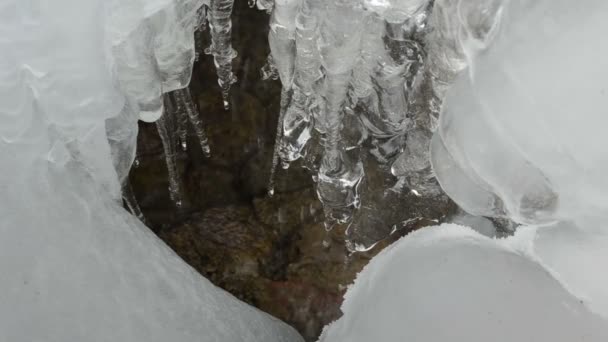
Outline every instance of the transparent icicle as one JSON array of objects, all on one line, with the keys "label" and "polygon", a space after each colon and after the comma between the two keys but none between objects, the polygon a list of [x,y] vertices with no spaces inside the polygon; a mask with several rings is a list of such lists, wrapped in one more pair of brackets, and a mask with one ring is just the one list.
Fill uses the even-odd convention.
[{"label": "transparent icicle", "polygon": [[325,147],[318,175],[317,192],[319,199],[323,202],[326,219],[326,227],[331,228],[334,223],[345,223],[349,221],[359,205],[358,187],[364,174],[361,161],[354,161],[346,154],[341,142],[341,130],[346,98],[352,72],[360,46],[363,18],[363,13],[360,9],[353,6],[347,1],[340,0],[327,5],[323,24],[319,41],[321,62],[326,72],[325,87],[325,104],[323,128],[325,132]]},{"label": "transparent icicle", "polygon": [[173,138],[172,129],[173,127],[171,114],[166,112],[156,121],[156,125],[163,147],[168,174],[169,189],[169,194],[171,199],[177,207],[182,207],[182,195],[180,187],[179,177],[176,158],[175,142]]},{"label": "transparent icicle", "polygon": [[279,118],[277,124],[277,128],[273,153],[271,172],[268,188],[268,193],[271,197],[274,192],[275,175],[280,157],[281,139],[283,135],[283,123],[285,115],[290,99],[295,56],[296,52],[295,47],[295,18],[300,0],[280,0],[275,3],[270,20],[270,28],[268,39],[272,57],[269,61],[269,64],[273,62],[277,70],[282,83],[282,87]]},{"label": "transparent icicle", "polygon": [[354,95],[359,99],[363,99],[370,96],[373,90],[373,86],[371,77],[378,64],[378,60],[382,46],[381,34],[384,28],[383,28],[381,19],[375,15],[370,15],[366,18],[365,25],[366,29],[362,36],[360,50],[357,65],[353,71],[353,77],[351,83]]},{"label": "transparent icicle", "polygon": [[208,157],[210,156],[210,148],[208,138],[204,128],[202,120],[194,102],[193,101],[189,88],[184,88],[173,92],[177,103],[178,112],[182,112],[177,116],[186,115],[193,127],[204,155]]},{"label": "transparent icicle", "polygon": [[220,87],[222,95],[224,107],[227,111],[229,108],[229,93],[232,84],[236,82],[236,77],[233,73],[232,68],[232,59],[236,57],[236,51],[232,48],[231,41],[232,26],[231,17],[234,0],[211,0],[209,12],[209,20],[212,44],[205,52],[213,55],[218,77],[218,83]]},{"label": "transparent icicle", "polygon": [[318,173],[317,192],[319,198],[323,204],[326,218],[326,228],[330,228],[336,223],[348,223],[354,213],[359,206],[359,199],[358,188],[364,174],[362,165],[360,161],[354,161],[346,154],[341,142],[341,127],[344,113],[342,107],[346,94],[348,80],[347,75],[327,75],[327,95],[325,113],[325,129],[324,154],[321,161],[321,166]]},{"label": "transparent icicle", "polygon": [[302,151],[311,136],[312,116],[311,112],[316,103],[313,87],[314,82],[321,78],[319,55],[317,51],[315,38],[317,37],[316,31],[318,23],[314,10],[318,0],[304,0],[295,19],[296,23],[295,39],[296,51],[291,101],[284,117],[282,126],[283,134],[280,151],[282,163],[287,164],[302,157]]},{"label": "transparent icicle", "polygon": [[279,161],[279,146],[282,135],[282,125],[284,118],[286,110],[287,105],[289,102],[289,91],[283,88],[281,94],[280,110],[275,137],[275,143],[272,160],[271,171],[268,185],[267,187],[268,195],[272,197],[275,191],[275,183],[276,171]]},{"label": "transparent icicle", "polygon": [[187,150],[187,139],[188,117],[183,109],[178,104],[174,96],[174,92],[165,95],[166,98],[164,103],[165,105],[165,111],[171,115],[175,117],[176,125],[177,141],[182,150],[185,151]]},{"label": "transparent icicle", "polygon": [[295,19],[300,0],[282,0],[276,2],[270,19],[270,28],[268,36],[269,45],[274,63],[278,71],[283,87],[287,89],[291,88],[296,51],[295,44]]}]

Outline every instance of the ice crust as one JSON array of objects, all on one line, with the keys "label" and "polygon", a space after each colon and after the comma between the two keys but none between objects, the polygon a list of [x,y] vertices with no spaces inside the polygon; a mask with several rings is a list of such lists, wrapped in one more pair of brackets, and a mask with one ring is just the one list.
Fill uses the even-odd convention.
[{"label": "ice crust", "polygon": [[159,1],[77,0],[37,1],[5,0],[0,3],[0,184],[0,341],[134,341],[301,341],[301,337],[290,327],[242,302],[214,286],[188,266],[138,220],[124,211],[121,205],[121,183],[133,160],[138,118],[149,120],[158,116],[162,107],[162,92],[185,87],[189,81],[193,58],[193,18],[202,1]]}]

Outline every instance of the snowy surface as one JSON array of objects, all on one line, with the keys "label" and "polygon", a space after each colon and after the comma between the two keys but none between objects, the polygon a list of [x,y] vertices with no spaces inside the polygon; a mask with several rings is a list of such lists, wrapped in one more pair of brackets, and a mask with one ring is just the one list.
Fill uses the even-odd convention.
[{"label": "snowy surface", "polygon": [[608,260],[608,234],[590,234],[570,223],[560,223],[553,226],[534,229],[534,241],[531,248],[533,253],[557,279],[578,298],[582,301],[593,311],[608,320],[608,275],[603,270]]},{"label": "snowy surface", "polygon": [[442,342],[446,341],[497,342],[530,341],[606,341],[608,337],[608,326],[604,320],[589,311],[585,304],[573,296],[539,264],[520,250],[523,245],[520,241],[492,240],[462,226],[447,224],[442,226],[427,228],[408,235],[375,257],[359,275],[347,294],[342,309],[344,316],[326,328],[319,341],[324,342],[411,341]]},{"label": "snowy surface", "polygon": [[[301,341],[301,337],[290,327],[227,294],[193,271],[151,232],[121,207],[119,176],[123,178],[133,159],[137,116],[150,120],[162,107],[160,93],[164,86],[174,88],[188,82],[193,58],[192,41],[194,12],[201,1],[117,1],[76,0],[38,1],[4,0],[0,7],[0,212],[0,341],[32,342],[103,341],[278,341]],[[149,68],[157,62],[159,69]]]}]

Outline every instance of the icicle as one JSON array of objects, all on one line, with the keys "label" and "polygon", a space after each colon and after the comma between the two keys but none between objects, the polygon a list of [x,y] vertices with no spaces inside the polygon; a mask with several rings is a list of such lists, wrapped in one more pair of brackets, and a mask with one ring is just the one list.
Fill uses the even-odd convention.
[{"label": "icicle", "polygon": [[267,61],[263,67],[261,68],[260,73],[262,80],[266,81],[267,80],[279,80],[279,74],[273,59],[272,54],[268,54]]},{"label": "icicle", "polygon": [[347,84],[348,80],[347,75],[327,75],[327,96],[325,113],[326,117],[325,126],[326,131],[325,138],[325,149],[318,175],[317,192],[319,198],[323,204],[326,217],[326,224],[329,229],[335,223],[346,223],[351,219],[354,212],[359,206],[359,200],[358,187],[364,175],[363,167],[361,161],[353,161],[345,152],[341,143],[341,130],[343,115],[342,105],[346,96]]},{"label": "icicle", "polygon": [[275,137],[275,142],[272,160],[271,171],[268,185],[267,187],[268,191],[268,195],[272,197],[275,191],[275,177],[276,169],[278,165],[279,161],[280,143],[282,135],[282,126],[287,106],[289,102],[289,91],[283,88],[281,93],[281,97],[280,110]]},{"label": "icicle", "polygon": [[310,98],[305,95],[298,89],[294,88],[291,98],[291,105],[287,108],[278,128],[282,129],[282,135],[277,143],[279,148],[278,153],[284,169],[288,168],[290,163],[302,157],[302,153],[305,146],[311,137],[311,130],[312,122],[310,113],[308,113]]},{"label": "icicle", "polygon": [[353,79],[351,83],[354,94],[359,100],[370,96],[373,90],[373,86],[371,76],[378,65],[378,60],[382,46],[381,36],[383,29],[381,19],[375,15],[369,15],[366,20],[365,25],[366,29],[361,38],[360,56],[357,65],[353,71]]},{"label": "icicle", "polygon": [[183,151],[187,151],[187,133],[188,117],[186,114],[184,109],[179,106],[174,96],[174,92],[165,95],[165,111],[171,115],[175,117],[177,128],[177,141]]},{"label": "icicle", "polygon": [[[279,119],[277,123],[277,128],[271,169],[271,173],[268,186],[268,193],[271,197],[274,193],[275,172],[280,159],[281,141],[283,134],[283,124],[285,116],[290,99],[291,88],[293,76],[295,55],[295,18],[300,0],[285,0],[275,3],[270,21],[270,29],[268,37],[271,54],[268,61],[269,71],[274,64],[282,83],[282,87]],[[273,75],[267,72],[268,75]]]},{"label": "icicle", "polygon": [[208,139],[205,131],[203,125],[200,115],[193,101],[189,88],[185,88],[183,89],[177,90],[173,93],[178,103],[178,107],[182,113],[178,115],[187,115],[192,125],[197,136],[202,150],[205,156],[210,157],[210,149]]},{"label": "icicle", "polygon": [[302,157],[302,151],[311,136],[311,112],[317,104],[314,97],[313,83],[322,77],[320,70],[320,61],[316,46],[316,40],[317,19],[314,14],[315,0],[304,0],[295,19],[296,23],[295,41],[296,45],[296,53],[294,70],[293,93],[292,98],[283,120],[283,135],[280,153],[284,167],[289,165],[289,163]]},{"label": "icicle", "polygon": [[323,128],[325,132],[325,150],[318,176],[317,193],[324,206],[326,218],[326,225],[330,228],[335,223],[346,223],[351,219],[354,212],[359,206],[359,200],[358,187],[364,175],[361,161],[352,161],[341,145],[341,129],[345,103],[352,70],[356,61],[356,57],[359,50],[363,19],[363,12],[346,1],[338,1],[328,5],[323,26],[321,30],[320,47],[321,62],[326,72],[325,105]]},{"label": "icicle", "polygon": [[405,182],[410,190],[421,196],[428,197],[438,196],[442,191],[434,176],[430,161],[430,143],[432,135],[431,131],[425,128],[417,128],[408,132],[405,144],[405,149],[396,159],[391,167],[391,173],[398,178],[398,184]]},{"label": "icicle", "polygon": [[269,45],[272,55],[274,64],[278,71],[282,84],[284,88],[290,89],[293,77],[295,54],[296,56],[295,41],[295,18],[297,13],[298,5],[300,0],[283,0],[275,4],[270,21],[270,29],[268,37]]},{"label": "icicle", "polygon": [[236,78],[232,71],[232,59],[236,57],[236,52],[231,45],[231,31],[232,27],[231,16],[234,0],[211,0],[210,10],[209,14],[210,16],[209,20],[211,31],[212,44],[205,52],[214,56],[214,61],[217,71],[218,81],[222,94],[224,109],[229,110],[229,92],[232,84],[236,82]]},{"label": "icicle", "polygon": [[156,122],[157,129],[162,142],[168,172],[169,190],[169,194],[171,199],[177,207],[181,207],[182,203],[182,195],[180,187],[179,177],[177,167],[175,145],[172,134],[171,116],[169,113],[165,112]]}]

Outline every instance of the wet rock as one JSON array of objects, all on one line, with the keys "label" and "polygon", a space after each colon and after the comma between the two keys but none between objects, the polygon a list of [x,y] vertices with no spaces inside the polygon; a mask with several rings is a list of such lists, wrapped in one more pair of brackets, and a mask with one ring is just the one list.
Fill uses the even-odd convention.
[{"label": "wet rock", "polygon": [[[260,150],[247,161],[243,167],[240,176],[240,180],[243,185],[243,190],[253,196],[263,196],[267,193],[272,163],[273,145],[270,145],[265,148]],[[275,177],[275,194],[286,193],[313,187],[313,183],[311,175],[296,162],[290,168],[285,170],[278,167]]]},{"label": "wet rock", "polygon": [[258,283],[264,280],[260,276],[261,266],[270,255],[275,237],[255,220],[252,210],[248,207],[240,206],[229,206],[229,207],[209,209],[203,213],[194,214],[182,224],[161,231],[159,236],[189,264],[215,284],[231,292],[241,299],[252,304],[256,305],[256,286],[263,286]]},{"label": "wet rock", "polygon": [[205,164],[199,165],[189,165],[184,172],[184,177],[185,191],[188,195],[191,206],[195,208],[208,208],[216,206],[221,206],[239,203],[242,196],[239,190],[239,186],[237,183],[237,179],[230,168]]},{"label": "wet rock", "polygon": [[311,223],[319,222],[323,221],[322,206],[318,200],[313,188],[308,188],[303,190],[286,193],[279,193],[272,197],[261,197],[253,199],[253,205],[257,216],[260,221],[269,226],[273,227],[279,231],[285,231],[289,229],[297,229]]}]

